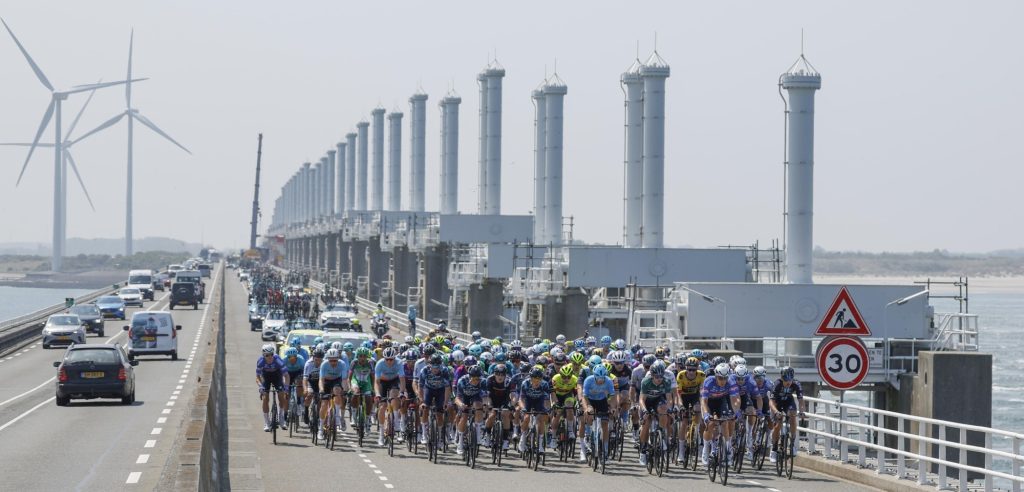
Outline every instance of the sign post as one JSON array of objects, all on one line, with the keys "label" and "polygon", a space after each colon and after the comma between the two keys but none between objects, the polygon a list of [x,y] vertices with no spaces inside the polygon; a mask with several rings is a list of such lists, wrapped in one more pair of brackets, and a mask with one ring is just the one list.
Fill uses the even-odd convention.
[{"label": "sign post", "polygon": [[67,297],[66,299],[65,297],[65,307],[68,308],[73,307],[75,302],[75,299],[71,297]]}]

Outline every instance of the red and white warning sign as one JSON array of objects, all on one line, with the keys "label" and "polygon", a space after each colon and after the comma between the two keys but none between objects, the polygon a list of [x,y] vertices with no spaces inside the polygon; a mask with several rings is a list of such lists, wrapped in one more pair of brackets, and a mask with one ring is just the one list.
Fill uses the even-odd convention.
[{"label": "red and white warning sign", "polygon": [[836,390],[849,390],[855,388],[862,382],[869,372],[869,355],[863,342],[858,337],[836,336],[827,338],[817,347],[816,360],[819,375],[826,384]]},{"label": "red and white warning sign", "polygon": [[870,336],[871,332],[861,315],[847,288],[843,286],[816,330],[815,336],[851,335],[858,336]]}]

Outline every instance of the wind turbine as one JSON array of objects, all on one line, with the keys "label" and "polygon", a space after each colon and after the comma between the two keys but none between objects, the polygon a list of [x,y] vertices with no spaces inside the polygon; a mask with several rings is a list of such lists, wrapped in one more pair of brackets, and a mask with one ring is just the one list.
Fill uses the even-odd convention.
[{"label": "wind turbine", "polygon": [[190,151],[159,128],[131,105],[131,90],[132,58],[134,31],[132,30],[130,39],[127,74],[125,88],[126,110],[116,115],[89,132],[75,140],[75,143],[97,132],[107,128],[119,122],[123,117],[128,116],[127,165],[126,219],[125,234],[125,256],[133,255],[133,217],[132,213],[133,205],[133,122],[136,120],[191,155]]},{"label": "wind turbine", "polygon": [[64,143],[61,138],[62,103],[69,95],[128,83],[129,80],[76,86],[62,91],[56,90],[39,67],[34,61],[4,20],[0,20],[16,44],[42,85],[51,92],[51,101],[45,112],[18,178],[16,186],[20,183],[32,155],[44,131],[49,125],[51,118],[54,119],[54,208],[51,270],[61,271],[66,235],[66,202],[64,194],[66,187],[66,173],[63,148]]}]

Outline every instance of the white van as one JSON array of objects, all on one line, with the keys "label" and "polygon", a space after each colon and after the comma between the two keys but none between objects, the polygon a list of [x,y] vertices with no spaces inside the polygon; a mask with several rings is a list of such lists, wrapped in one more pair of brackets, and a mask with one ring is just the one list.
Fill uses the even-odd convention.
[{"label": "white van", "polygon": [[139,289],[144,299],[150,300],[154,300],[154,288],[155,276],[153,271],[148,269],[130,270],[126,287]]},{"label": "white van", "polygon": [[178,341],[177,332],[183,327],[174,324],[171,313],[164,311],[139,311],[132,316],[130,325],[124,326],[124,330],[128,332],[128,338],[127,349],[129,360],[141,355],[169,355],[173,361],[178,359]]}]

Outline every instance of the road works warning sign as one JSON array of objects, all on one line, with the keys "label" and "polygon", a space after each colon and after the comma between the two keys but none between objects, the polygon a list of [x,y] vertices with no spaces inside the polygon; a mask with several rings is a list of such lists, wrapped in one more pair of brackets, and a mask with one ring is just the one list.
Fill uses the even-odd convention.
[{"label": "road works warning sign", "polygon": [[818,326],[814,336],[852,335],[857,336],[870,336],[871,332],[861,315],[854,301],[847,288],[843,286]]}]

